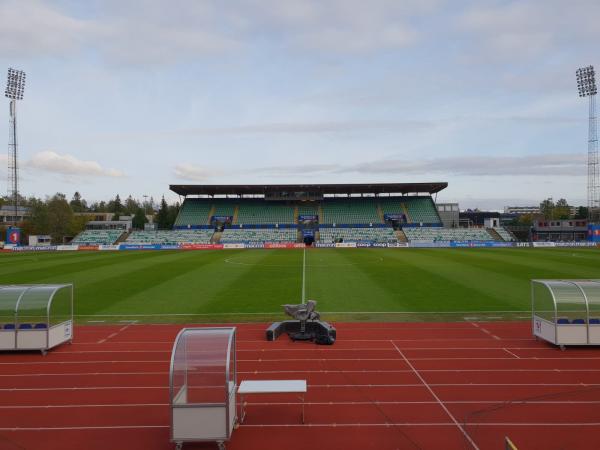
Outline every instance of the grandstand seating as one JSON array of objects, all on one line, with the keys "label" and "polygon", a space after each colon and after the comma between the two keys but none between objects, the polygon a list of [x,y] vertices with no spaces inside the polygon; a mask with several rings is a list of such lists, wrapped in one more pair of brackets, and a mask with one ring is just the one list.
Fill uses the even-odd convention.
[{"label": "grandstand seating", "polygon": [[297,238],[297,230],[294,228],[280,228],[258,229],[231,229],[227,228],[222,233],[220,241],[222,243],[229,243],[250,242],[254,243],[261,242],[295,242]]},{"label": "grandstand seating", "polygon": [[339,241],[354,242],[367,241],[381,243],[394,243],[398,242],[394,230],[390,227],[383,227],[381,228],[320,228],[320,242],[326,243],[339,242]]},{"label": "grandstand seating", "polygon": [[76,236],[71,243],[75,245],[110,245],[115,243],[119,237],[123,234],[124,230],[85,230]]},{"label": "grandstand seating", "polygon": [[211,208],[211,203],[209,199],[189,198],[184,201],[181,207],[174,226],[200,225],[204,225],[208,224],[209,219],[208,215]]},{"label": "grandstand seating", "polygon": [[238,201],[237,199],[227,199],[224,198],[220,199],[216,199],[212,200],[212,204],[214,208],[212,215],[215,216],[234,216],[236,205]]},{"label": "grandstand seating", "polygon": [[270,202],[262,200],[250,200],[239,201],[239,205],[237,219],[237,224],[291,224],[295,223],[294,212],[294,207],[281,202]]},{"label": "grandstand seating", "polygon": [[443,241],[493,241],[494,239],[490,233],[485,228],[455,228],[451,229],[438,227],[404,227],[403,230],[409,241],[424,241],[428,242]]},{"label": "grandstand seating", "polygon": [[383,197],[379,198],[379,203],[384,214],[402,214],[406,212],[402,206],[403,204],[408,214],[409,222],[415,223],[434,224],[442,223],[438,214],[437,209],[431,197],[401,196],[403,197]]},{"label": "grandstand seating", "polygon": [[213,234],[213,230],[160,230],[158,231],[133,231],[128,237],[125,242],[126,244],[139,245],[154,245],[156,244],[165,245],[185,243],[210,243]]},{"label": "grandstand seating", "polygon": [[501,227],[495,227],[493,228],[504,241],[510,242],[515,241],[515,239],[505,228]]},{"label": "grandstand seating", "polygon": [[326,224],[380,224],[382,221],[377,212],[377,202],[375,198],[326,198],[321,203],[323,217],[319,217],[319,223]]},{"label": "grandstand seating", "polygon": [[310,203],[306,202],[302,202],[297,205],[298,215],[318,215],[318,205],[316,202]]}]

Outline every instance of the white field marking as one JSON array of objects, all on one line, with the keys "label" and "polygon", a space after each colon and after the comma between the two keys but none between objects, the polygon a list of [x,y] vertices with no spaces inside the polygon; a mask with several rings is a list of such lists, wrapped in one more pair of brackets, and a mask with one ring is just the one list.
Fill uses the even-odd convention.
[{"label": "white field marking", "polygon": [[[333,384],[310,384],[310,388],[325,388],[329,389],[342,388],[387,388],[391,387],[398,388],[410,387],[425,388],[432,391],[431,387],[487,387],[491,386],[496,387],[511,387],[515,386],[530,387],[536,386],[553,387],[595,387],[600,386],[598,383],[434,383],[424,384],[422,383],[412,384]],[[139,390],[148,389],[160,389],[168,390],[170,386],[85,386],[83,387],[60,387],[46,388],[42,387],[30,388],[0,388],[1,392],[51,391],[69,391],[100,390],[118,390],[135,389]],[[215,388],[220,386],[203,386],[202,389]],[[437,398],[436,394],[432,394]]]},{"label": "white field marking", "polygon": [[409,367],[413,370],[414,374],[418,377],[421,382],[427,389],[434,398],[444,410],[448,416],[452,421],[458,428],[468,441],[475,450],[479,450],[479,448],[470,436],[463,427],[456,419],[446,406],[435,393],[429,384],[425,380],[403,353],[392,341],[392,343],[402,358]]},{"label": "white field marking", "polygon": [[[5,365],[37,365],[60,364],[88,364],[111,363],[119,363],[123,364],[132,363],[160,363],[164,364],[170,362],[166,359],[160,360],[105,360],[83,361],[36,361],[4,362],[0,362],[0,366]],[[304,362],[309,361],[323,362],[354,361],[397,361],[397,358],[288,358],[284,359],[278,358],[259,358],[255,359],[238,359],[238,362],[275,362],[298,361]],[[506,357],[438,357],[420,358],[412,357],[411,359],[415,361],[451,361],[474,360],[484,361],[495,360],[501,360],[505,361],[515,359],[508,356]],[[600,360],[600,357],[521,357],[520,360],[531,360],[538,361],[547,360],[552,361],[556,360],[567,361],[581,361]]]},{"label": "white field marking", "polygon": [[[432,311],[322,311],[322,314],[377,314],[382,315],[397,314],[401,315],[410,314],[438,315],[443,314],[453,315],[474,314],[495,314],[518,313],[525,313],[528,311],[518,310],[508,310],[504,311],[442,311],[438,312]],[[167,313],[161,314],[157,313],[151,314],[78,314],[74,317],[142,317],[197,316],[255,315],[276,314],[280,314],[280,311],[270,311],[268,312],[247,312],[207,313]],[[159,325],[178,325],[176,324],[156,324]]]},{"label": "white field marking", "polygon": [[[442,422],[415,423],[407,422],[397,422],[395,423],[388,422],[384,423],[349,423],[341,424],[339,423],[327,424],[243,424],[239,427],[248,428],[275,428],[279,427],[286,428],[305,427],[324,428],[359,427],[383,427],[385,428],[403,426],[410,427],[414,426],[425,427],[446,426],[455,427],[456,425],[451,422],[446,423]],[[596,427],[600,425],[600,422],[580,423],[539,423],[507,422],[485,423],[478,422],[473,425],[480,426],[500,427],[513,426],[529,426],[544,427],[563,426],[567,427],[586,426]]]},{"label": "white field marking", "polygon": [[[166,375],[170,373],[167,370],[162,372],[99,372],[59,373],[33,373],[11,374],[0,374],[0,378],[13,377],[42,377],[49,376],[47,377],[56,376],[98,376],[133,375],[137,376],[142,375]],[[255,373],[253,372],[246,372],[249,373]]]},{"label": "white field marking", "polygon": [[[75,404],[53,405],[1,405],[0,410],[5,409],[57,409],[80,408],[111,408],[134,407],[159,407],[168,406],[170,403],[120,403],[118,404]],[[510,406],[517,405],[540,404],[580,404],[584,405],[591,404],[600,404],[600,401],[524,401],[516,400],[512,401],[500,400],[474,400],[470,401],[447,401],[443,403],[460,405],[465,404],[494,404]],[[429,404],[434,405],[438,405],[437,401],[374,401],[343,401],[339,402],[333,401],[313,402],[305,401],[305,405],[323,406],[356,405],[360,406],[365,405],[425,405]],[[255,402],[249,401],[246,405],[267,406],[281,406],[296,405],[302,403],[301,401],[295,402]]]},{"label": "white field marking", "polygon": [[476,323],[474,322],[467,322],[469,323],[478,329],[479,329],[491,337],[497,340],[501,340],[502,339],[493,334],[488,330],[482,327]]},{"label": "white field marking", "polygon": [[[120,344],[124,345],[135,344],[164,344],[173,345],[173,341],[111,341],[111,344]],[[447,342],[448,338],[410,339],[400,339],[394,338],[394,342]],[[344,342],[389,342],[389,338],[387,339],[344,339]],[[452,338],[451,341],[488,341],[484,338]],[[532,338],[505,338],[504,341],[524,341],[531,342]],[[257,340],[249,339],[238,341],[245,344],[249,343],[264,343],[264,340]],[[73,342],[72,345],[97,345],[97,342]],[[546,347],[538,347],[542,349]]]},{"label": "white field marking", "polygon": [[531,316],[516,316],[516,318],[521,319],[531,319]]},{"label": "white field marking", "polygon": [[[421,369],[420,373],[497,373],[525,373],[529,372],[534,373],[543,373],[547,372],[556,373],[593,373],[600,372],[600,369]],[[388,374],[413,373],[411,369],[387,370],[371,370],[367,369],[349,370],[344,370],[332,369],[330,370],[261,370],[260,374],[279,374],[296,373],[319,374],[346,374],[350,373],[355,374]],[[168,375],[169,371],[157,372],[147,372],[142,371],[138,372],[88,372],[66,373],[36,373],[0,374],[0,378],[21,377],[86,376],[101,376],[108,375],[112,376],[125,375]],[[237,374],[244,374],[255,375],[259,372],[255,370],[238,371]]]},{"label": "white field marking", "polygon": [[520,357],[506,348],[503,348],[504,351],[518,359],[520,359]]},{"label": "white field marking", "polygon": [[116,336],[120,333],[124,331],[129,327],[134,324],[138,322],[137,320],[128,320],[126,321],[119,321],[121,322],[125,322],[129,323],[118,330],[119,331],[114,332],[107,337],[98,341],[97,343],[99,344],[103,343],[112,338]]},{"label": "white field marking", "polygon": [[104,323],[107,321],[103,320],[88,320],[85,322],[90,323]]},{"label": "white field marking", "polygon": [[301,300],[302,304],[305,304],[306,300],[305,294],[305,290],[306,270],[306,248],[304,248],[303,251],[303,257],[302,278],[302,289]]},{"label": "white field marking", "polygon": [[[342,348],[338,349],[314,348],[280,348],[258,349],[236,349],[237,353],[263,353],[282,352],[287,353],[300,352],[323,353],[332,351],[341,352],[359,352],[382,351],[395,352],[394,348],[384,347],[376,347],[372,348]],[[61,351],[59,350],[52,353],[61,355],[72,354],[110,353],[171,353],[171,350],[143,350],[89,350]],[[407,347],[402,350],[417,351],[425,351],[432,350],[436,351],[473,350],[502,350],[502,347]],[[509,347],[518,350],[544,350],[556,352],[555,348],[537,347]],[[207,350],[205,351],[195,351],[194,354],[208,353],[211,351]]]},{"label": "white field marking", "polygon": [[[240,427],[245,428],[294,428],[298,427],[307,428],[317,428],[378,427],[386,428],[403,426],[410,427],[416,426],[421,427],[449,426],[454,427],[455,423],[435,422],[421,423],[401,422],[393,423],[387,422],[385,423],[354,423],[310,424],[241,424]],[[4,432],[55,431],[97,430],[136,429],[157,429],[170,428],[170,425],[117,425],[113,426],[91,426],[69,427],[2,427],[0,430]],[[589,426],[594,427],[599,426],[600,422],[588,423],[528,423],[518,422],[514,423],[506,422],[501,422],[497,423],[476,423],[477,426],[501,427],[506,426],[525,426],[548,427],[558,426],[573,427],[581,426],[585,427]]]},{"label": "white field marking", "polygon": [[65,427],[6,427],[0,428],[0,430],[5,432],[10,431],[59,431],[82,430],[102,430],[125,429],[144,429],[157,428],[161,429],[170,427],[170,425],[116,425],[114,426],[97,426]]}]

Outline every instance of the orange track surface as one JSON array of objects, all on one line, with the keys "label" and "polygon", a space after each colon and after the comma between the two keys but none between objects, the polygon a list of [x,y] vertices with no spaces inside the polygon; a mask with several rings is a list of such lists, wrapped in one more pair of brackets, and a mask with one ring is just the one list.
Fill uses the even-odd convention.
[{"label": "orange track surface", "polygon": [[[238,324],[238,382],[247,379],[307,379],[306,425],[299,424],[300,400],[292,395],[248,396],[247,418],[227,444],[229,450],[280,448],[288,450],[358,449],[502,449],[505,434],[521,449],[595,449],[600,441],[600,352],[595,348],[569,348],[566,352],[532,338],[529,323],[386,323],[336,324],[339,339],[332,347],[289,341],[285,335],[275,342],[264,341],[264,324]],[[175,448],[169,441],[170,413],[168,402],[168,376],[170,353],[175,335],[182,326],[167,325],[76,326],[74,343],[56,348],[45,357],[37,353],[0,353],[0,449],[44,449],[161,450]],[[217,448],[213,443],[183,445],[187,449]]]}]

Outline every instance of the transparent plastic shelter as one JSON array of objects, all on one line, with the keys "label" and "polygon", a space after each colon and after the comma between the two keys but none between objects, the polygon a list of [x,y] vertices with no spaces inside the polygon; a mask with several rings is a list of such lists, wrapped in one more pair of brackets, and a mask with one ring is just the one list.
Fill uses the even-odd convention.
[{"label": "transparent plastic shelter", "polygon": [[567,345],[600,345],[600,280],[531,280],[533,334],[563,348]]},{"label": "transparent plastic shelter", "polygon": [[177,444],[177,448],[181,449],[184,442],[216,441],[221,449],[225,447],[224,442],[230,439],[237,418],[236,411],[236,328],[183,328],[177,336],[172,351],[170,373],[170,402],[172,413],[171,440]]},{"label": "transparent plastic shelter", "polygon": [[59,285],[0,285],[0,350],[39,350],[44,354],[50,349],[58,345],[73,339],[73,284],[61,284]]}]

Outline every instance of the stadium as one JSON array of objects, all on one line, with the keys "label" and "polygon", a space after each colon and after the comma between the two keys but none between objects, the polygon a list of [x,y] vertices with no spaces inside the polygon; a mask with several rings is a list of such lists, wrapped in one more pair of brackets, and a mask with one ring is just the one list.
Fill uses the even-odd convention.
[{"label": "stadium", "polygon": [[[401,450],[586,450],[600,447],[600,252],[600,176],[594,67],[580,65],[597,57],[599,4],[589,1],[536,4],[535,0],[491,2],[288,0],[179,1],[113,2],[26,2],[0,1],[0,65],[8,67],[1,119],[8,121],[8,153],[0,159],[8,188],[0,203],[0,450]],[[589,104],[587,124],[582,118],[582,98]],[[587,131],[587,155],[581,151]]]},{"label": "stadium", "polygon": [[[596,434],[595,419],[597,357],[593,348],[569,346],[567,352],[532,336],[531,279],[595,278],[598,257],[594,242],[534,244],[518,242],[510,232],[501,227],[445,228],[433,196],[448,185],[444,182],[407,184],[285,185],[170,185],[184,199],[172,230],[130,231],[111,221],[93,222],[68,245],[6,248],[2,266],[2,284],[74,286],[72,345],[59,345],[39,353],[7,353],[2,356],[3,406],[2,448],[73,448],[172,448],[172,440],[186,448],[213,448],[215,439],[230,449],[281,446],[292,448],[363,448],[586,448]],[[183,327],[236,326],[236,382],[302,380],[306,382],[303,398],[287,391],[237,398],[238,422],[227,439],[198,436],[189,439],[173,438],[169,381],[174,379],[170,350]],[[285,337],[267,342],[264,332],[271,322],[283,319],[282,303],[303,304],[315,299],[320,315],[338,329],[334,345],[322,346]],[[14,328],[24,336],[28,322],[45,322],[38,298],[29,308],[26,291],[20,291]],[[587,290],[591,303],[587,311],[568,306],[557,314],[570,325],[587,315],[591,327],[600,296]],[[16,292],[3,287],[4,331],[8,331]],[[196,360],[191,376],[201,385],[208,366]],[[48,312],[48,328],[57,327]]]}]

